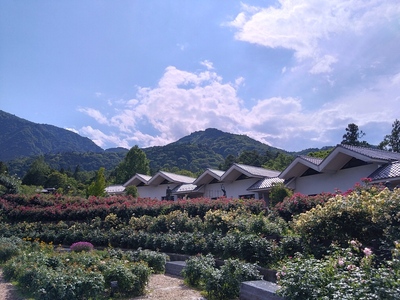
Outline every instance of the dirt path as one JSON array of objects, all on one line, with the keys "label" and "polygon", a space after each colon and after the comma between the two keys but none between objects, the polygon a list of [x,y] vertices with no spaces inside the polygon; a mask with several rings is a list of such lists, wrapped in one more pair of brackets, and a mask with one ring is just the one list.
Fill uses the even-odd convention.
[{"label": "dirt path", "polygon": [[201,295],[199,291],[191,289],[184,284],[182,279],[174,276],[168,275],[163,275],[160,274],[156,275],[151,276],[147,290],[148,290],[148,294],[144,296],[134,298],[130,300],[154,299],[163,300],[206,300]]},{"label": "dirt path", "polygon": [[16,289],[12,284],[5,281],[3,277],[2,271],[0,268],[0,300],[23,300],[23,298],[19,297],[17,293]]},{"label": "dirt path", "polygon": [[[156,300],[205,300],[198,291],[191,289],[184,285],[182,279],[174,276],[159,274],[151,276],[147,289],[147,294],[144,296],[136,297],[129,300],[139,300],[143,299]],[[24,298],[19,297],[15,287],[12,284],[5,281],[2,275],[2,271],[0,268],[0,300],[24,300]]]}]

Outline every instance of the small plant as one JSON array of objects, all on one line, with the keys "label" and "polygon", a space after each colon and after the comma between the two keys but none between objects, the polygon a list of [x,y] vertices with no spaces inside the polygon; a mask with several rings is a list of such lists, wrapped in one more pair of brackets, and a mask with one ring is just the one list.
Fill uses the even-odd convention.
[{"label": "small plant", "polygon": [[76,252],[88,252],[93,250],[94,248],[93,244],[89,243],[91,242],[86,242],[83,241],[74,243],[70,246],[70,250]]}]

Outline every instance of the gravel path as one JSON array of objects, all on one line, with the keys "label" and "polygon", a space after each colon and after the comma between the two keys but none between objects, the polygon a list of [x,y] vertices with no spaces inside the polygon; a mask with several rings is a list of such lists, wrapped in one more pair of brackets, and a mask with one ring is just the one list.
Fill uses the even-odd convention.
[{"label": "gravel path", "polygon": [[[156,300],[205,300],[198,291],[191,289],[184,284],[182,279],[174,276],[159,274],[151,276],[147,289],[147,294],[144,296],[136,297],[129,300],[139,300],[143,299]],[[17,293],[16,289],[12,284],[5,281],[2,275],[2,271],[0,268],[0,300],[24,300],[24,298],[19,297]]]}]

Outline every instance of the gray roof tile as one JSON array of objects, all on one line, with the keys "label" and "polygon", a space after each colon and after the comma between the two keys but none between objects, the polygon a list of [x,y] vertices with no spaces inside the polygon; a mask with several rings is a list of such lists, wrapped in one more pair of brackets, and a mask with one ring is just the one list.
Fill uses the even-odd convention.
[{"label": "gray roof tile", "polygon": [[323,160],[324,159],[308,156],[304,155],[300,155],[299,157],[314,164],[318,166]]},{"label": "gray roof tile", "polygon": [[237,166],[241,169],[249,173],[254,176],[272,177],[276,177],[281,173],[278,171],[276,171],[263,168],[240,164],[234,164]]},{"label": "gray roof tile", "polygon": [[284,180],[277,177],[273,177],[275,178],[266,178],[258,180],[258,181],[248,188],[248,190],[254,190],[267,189],[272,187],[273,185],[274,184],[279,183],[283,183],[284,181]]},{"label": "gray roof tile", "polygon": [[400,153],[383,150],[372,148],[360,147],[356,146],[339,144],[337,147],[341,147],[355,152],[373,159],[379,159],[391,161],[396,161],[400,160]]},{"label": "gray roof tile", "polygon": [[368,177],[372,179],[373,181],[387,179],[393,178],[400,177],[400,161],[397,161],[392,163],[386,164],[379,168],[370,175]]}]

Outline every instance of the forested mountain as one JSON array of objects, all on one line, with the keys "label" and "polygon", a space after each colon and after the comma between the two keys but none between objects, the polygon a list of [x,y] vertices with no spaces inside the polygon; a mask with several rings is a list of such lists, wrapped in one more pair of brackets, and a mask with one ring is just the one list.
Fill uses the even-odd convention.
[{"label": "forested mountain", "polygon": [[[96,171],[103,166],[108,172],[112,172],[118,164],[122,161],[129,149],[119,147],[105,150],[101,149],[90,140],[70,131],[50,125],[37,124],[20,118],[0,110],[0,161],[6,162],[10,173],[16,174],[22,178],[34,160],[39,156],[43,156],[44,160],[52,169],[73,172],[78,168],[82,171]],[[235,161],[247,164],[253,164],[256,160],[260,166],[269,160],[275,159],[279,153],[292,156],[293,154],[264,144],[244,135],[232,134],[212,128],[202,131],[197,131],[174,142],[164,146],[142,148],[150,162],[150,169],[152,174],[160,170],[174,171],[179,170],[187,170],[193,173],[201,173],[207,168],[219,168]]]},{"label": "forested mountain", "polygon": [[217,168],[224,163],[226,156],[231,155],[238,157],[244,151],[255,151],[260,155],[264,155],[268,152],[273,155],[279,152],[286,152],[259,142],[247,136],[228,133],[213,128],[209,128],[204,131],[198,131],[182,138],[177,141],[164,146],[151,147],[143,149],[150,161],[150,168],[153,172],[162,169],[170,169],[174,167],[191,171],[195,173],[200,171],[204,171],[205,168]]},{"label": "forested mountain", "polygon": [[[126,152],[113,152],[109,151],[104,153],[86,152],[82,153],[76,152],[72,152],[52,154],[47,154],[43,155],[44,162],[52,169],[57,170],[63,170],[74,173],[76,171],[96,171],[103,167],[110,172],[122,161],[126,154]],[[31,156],[12,160],[7,162],[8,169],[11,174],[15,174],[21,178],[23,177],[33,162],[39,156]]]},{"label": "forested mountain", "polygon": [[71,131],[54,126],[45,124],[39,124],[31,122],[0,110],[0,161],[8,161],[20,157],[40,155],[51,153],[80,152],[90,152],[99,153],[105,151],[88,138],[83,137]]}]

